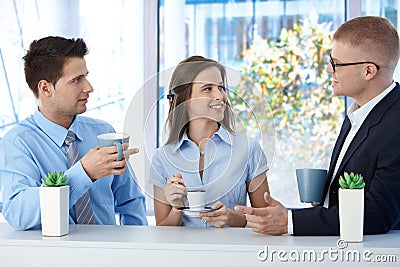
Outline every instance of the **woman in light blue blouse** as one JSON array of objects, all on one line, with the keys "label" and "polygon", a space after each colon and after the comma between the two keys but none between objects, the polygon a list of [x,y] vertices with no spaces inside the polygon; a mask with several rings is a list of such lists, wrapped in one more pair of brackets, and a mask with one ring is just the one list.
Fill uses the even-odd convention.
[{"label": "woman in light blue blouse", "polygon": [[[167,142],[161,147],[156,150],[152,160],[152,168],[149,181],[154,187],[154,208],[157,225],[204,227],[212,226],[217,227],[229,226],[234,227],[244,227],[246,223],[245,215],[232,209],[237,205],[246,205],[247,195],[248,194],[252,207],[266,207],[263,194],[269,191],[266,173],[268,169],[266,157],[257,141],[252,138],[233,132],[233,115],[226,95],[227,79],[224,67],[217,62],[200,56],[193,56],[179,63],[171,77],[170,88],[168,97],[170,106],[167,122],[169,132]],[[185,196],[189,190],[200,190],[206,190],[206,205],[211,207],[212,211],[199,213],[195,215],[183,212]]]}]

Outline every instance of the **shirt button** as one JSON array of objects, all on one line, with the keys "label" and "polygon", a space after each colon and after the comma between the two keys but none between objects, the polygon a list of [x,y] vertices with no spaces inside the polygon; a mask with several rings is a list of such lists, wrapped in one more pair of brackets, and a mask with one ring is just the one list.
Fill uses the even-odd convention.
[{"label": "shirt button", "polygon": [[202,220],[204,225],[205,224],[208,222],[204,219]]}]

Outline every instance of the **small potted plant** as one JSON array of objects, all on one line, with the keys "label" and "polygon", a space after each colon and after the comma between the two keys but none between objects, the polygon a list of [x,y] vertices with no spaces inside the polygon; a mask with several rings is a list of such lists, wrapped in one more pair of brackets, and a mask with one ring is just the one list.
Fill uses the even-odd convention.
[{"label": "small potted plant", "polygon": [[363,242],[363,233],[364,211],[364,191],[365,183],[361,174],[357,174],[344,172],[344,175],[339,177],[339,184],[341,188],[339,188],[339,211],[340,233],[340,239],[344,240],[348,242]]},{"label": "small potted plant", "polygon": [[69,191],[68,180],[63,172],[55,173],[57,172],[49,172],[44,179],[41,179],[42,185],[39,189],[40,199],[41,219],[42,231],[42,235],[47,236],[62,236],[68,234],[69,230]]}]

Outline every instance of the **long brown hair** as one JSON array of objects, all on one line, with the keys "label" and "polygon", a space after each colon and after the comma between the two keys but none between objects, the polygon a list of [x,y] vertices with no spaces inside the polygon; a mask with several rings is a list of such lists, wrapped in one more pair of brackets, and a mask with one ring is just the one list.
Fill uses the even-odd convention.
[{"label": "long brown hair", "polygon": [[[192,91],[192,84],[197,75],[204,70],[211,67],[217,67],[220,71],[224,87],[228,88],[225,69],[222,65],[215,61],[201,56],[192,56],[180,62],[175,69],[172,75],[169,87],[169,93],[167,96],[170,105],[168,114],[167,123],[169,134],[166,144],[179,140],[188,128],[189,124],[189,116],[187,110],[183,106],[184,102],[190,99]],[[227,102],[224,112],[224,117],[220,124],[227,130],[232,133],[234,128],[233,115],[229,102]]]}]

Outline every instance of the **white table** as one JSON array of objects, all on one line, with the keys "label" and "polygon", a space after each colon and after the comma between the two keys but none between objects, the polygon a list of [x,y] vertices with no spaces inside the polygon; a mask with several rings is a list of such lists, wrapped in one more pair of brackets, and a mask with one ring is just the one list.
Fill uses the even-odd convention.
[{"label": "white table", "polygon": [[[373,263],[372,266],[399,266],[400,258],[400,231],[392,231],[385,235],[365,236],[363,243],[350,244],[346,249],[338,249],[337,244],[338,237],[312,237],[270,236],[254,233],[251,229],[235,228],[213,229],[205,229],[178,227],[98,226],[71,225],[69,234],[63,237],[43,237],[40,231],[16,231],[6,224],[0,222],[0,266],[66,266],[70,267],[81,266],[191,266],[240,266],[244,267],[255,266],[286,266],[290,263],[296,266],[331,265],[341,266],[349,265],[362,266],[367,262],[362,258],[364,253],[372,260],[383,257],[392,263]],[[259,254],[267,247],[269,256],[264,262],[258,259],[266,256],[264,253]],[[358,262],[354,255],[358,253],[361,257]],[[299,256],[299,261],[293,262]]]}]

